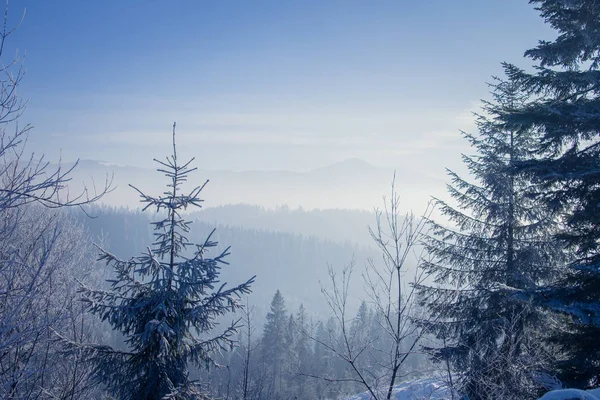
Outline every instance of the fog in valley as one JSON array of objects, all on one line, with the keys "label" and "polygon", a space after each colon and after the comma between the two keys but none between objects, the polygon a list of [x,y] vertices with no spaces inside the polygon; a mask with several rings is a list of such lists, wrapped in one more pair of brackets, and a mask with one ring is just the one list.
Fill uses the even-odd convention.
[{"label": "fog in valley", "polygon": [[[383,195],[389,192],[395,171],[397,184],[402,187],[403,202],[407,208],[424,209],[432,189],[443,185],[443,171],[437,178],[418,171],[400,171],[390,167],[379,167],[358,159],[348,159],[341,162],[303,172],[289,171],[236,171],[199,169],[194,175],[192,184],[211,180],[204,193],[204,208],[234,204],[256,205],[269,209],[286,206],[292,209],[340,209],[372,211],[380,205]],[[69,185],[72,190],[77,190],[90,183],[91,179],[97,184],[103,184],[107,177],[111,178],[115,189],[101,199],[101,203],[117,207],[123,206],[134,209],[139,207],[139,195],[128,186],[134,181],[136,186],[158,194],[162,189],[166,179],[155,172],[156,168],[141,168],[133,166],[122,167],[89,160],[79,161],[73,176],[73,182]],[[64,164],[67,169],[74,164]]]}]

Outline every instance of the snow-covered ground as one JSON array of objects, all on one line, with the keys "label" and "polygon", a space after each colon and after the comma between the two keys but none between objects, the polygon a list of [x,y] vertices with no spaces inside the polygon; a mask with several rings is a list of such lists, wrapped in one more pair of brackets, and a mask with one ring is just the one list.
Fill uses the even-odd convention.
[{"label": "snow-covered ground", "polygon": [[577,389],[564,389],[554,390],[547,393],[538,400],[600,400],[600,388],[590,390],[586,391]]},{"label": "snow-covered ground", "polygon": [[[394,386],[392,399],[397,400],[449,400],[452,398],[450,390],[445,383],[438,379],[430,378],[416,380],[405,382]],[[563,389],[553,390],[542,396],[539,400],[600,400],[600,387],[586,391],[577,389]],[[357,395],[347,398],[347,400],[370,400],[371,396],[368,392],[364,392]],[[455,394],[455,399],[461,398]]]},{"label": "snow-covered ground", "polygon": [[[442,400],[451,399],[451,393],[448,387],[443,382],[438,379],[430,378],[426,378],[402,383],[394,386],[392,399],[397,400]],[[368,392],[366,392],[350,397],[346,400],[370,400],[371,398]]]}]

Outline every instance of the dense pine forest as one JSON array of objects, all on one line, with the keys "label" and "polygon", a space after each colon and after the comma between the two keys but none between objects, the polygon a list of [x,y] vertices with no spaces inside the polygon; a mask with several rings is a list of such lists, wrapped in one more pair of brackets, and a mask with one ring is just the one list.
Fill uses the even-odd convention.
[{"label": "dense pine forest", "polygon": [[19,96],[25,77],[23,59],[5,50],[20,28],[10,29],[7,2],[0,47],[0,399],[122,400],[277,399],[450,399],[454,400],[519,399],[600,399],[600,0],[529,0],[554,36],[524,51],[524,59],[501,63],[503,74],[489,78],[490,99],[480,102],[472,131],[457,132],[469,150],[461,155],[462,169],[446,168],[446,193],[434,193],[418,215],[403,204],[406,191],[397,175],[389,176],[389,190],[372,211],[341,209],[266,208],[231,198],[231,205],[205,207],[204,201],[220,183],[199,175],[198,159],[180,154],[186,135],[174,122],[164,154],[154,160],[156,170],[150,179],[163,185],[157,193],[132,181],[127,188],[140,197],[139,209],[113,207],[102,201],[115,187],[110,174],[102,182],[71,182],[79,164],[61,167],[30,151],[28,136],[40,134],[24,122],[27,102]]}]

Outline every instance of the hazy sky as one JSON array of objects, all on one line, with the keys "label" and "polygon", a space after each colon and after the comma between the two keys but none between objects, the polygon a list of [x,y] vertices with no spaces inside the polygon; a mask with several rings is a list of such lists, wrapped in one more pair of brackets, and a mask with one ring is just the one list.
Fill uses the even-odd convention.
[{"label": "hazy sky", "polygon": [[27,75],[20,92],[30,103],[23,120],[36,126],[30,140],[30,150],[42,151],[55,160],[61,150],[64,160],[93,159],[124,165],[150,165],[152,158],[167,154],[172,121],[177,120],[180,150],[198,158],[199,167],[214,169],[277,169],[306,170],[355,156],[377,165],[424,169],[442,174],[444,167],[460,164],[460,152],[466,149],[458,129],[473,129],[471,113],[487,95],[490,75],[501,74],[500,62],[504,60],[524,65],[523,52],[553,34],[526,0],[325,1],[321,0],[276,1],[132,0],[81,1],[11,0],[11,14],[14,19],[26,6],[26,18],[8,45],[26,52]]}]

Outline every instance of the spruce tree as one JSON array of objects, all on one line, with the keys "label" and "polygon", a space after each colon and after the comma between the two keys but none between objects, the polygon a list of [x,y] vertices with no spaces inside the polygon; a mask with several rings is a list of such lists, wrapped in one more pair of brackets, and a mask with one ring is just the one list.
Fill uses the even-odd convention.
[{"label": "spruce tree", "polygon": [[294,344],[293,352],[295,359],[293,363],[292,376],[298,380],[298,387],[296,397],[300,400],[316,398],[306,377],[301,375],[311,371],[311,360],[313,356],[312,352],[309,346],[309,336],[311,333],[311,327],[303,304],[301,304],[295,318],[296,324],[295,328],[296,332],[296,340]]},{"label": "spruce tree", "polygon": [[181,212],[189,207],[200,207],[202,202],[199,197],[206,183],[183,194],[181,186],[196,168],[189,167],[194,159],[182,164],[178,161],[175,143],[175,125],[173,125],[173,154],[164,161],[155,160],[159,165],[158,171],[164,173],[171,180],[162,196],[152,198],[136,188],[146,209],[153,208],[165,217],[153,223],[155,240],[143,255],[123,261],[107,251],[101,250],[100,260],[113,267],[115,276],[110,282],[110,290],[95,290],[83,286],[81,292],[90,312],[98,316],[124,335],[128,350],[122,351],[99,345],[77,346],[88,352],[95,363],[95,375],[119,400],[199,399],[204,397],[196,384],[188,377],[188,363],[209,367],[213,361],[212,353],[232,346],[238,325],[234,322],[216,336],[210,336],[218,318],[241,308],[240,296],[249,292],[253,278],[235,287],[227,288],[219,280],[221,266],[227,263],[225,259],[229,252],[229,247],[213,258],[208,257],[207,252],[218,245],[209,235],[202,244],[191,244],[186,236],[190,231],[190,223],[183,218]]},{"label": "spruce tree", "polygon": [[534,189],[526,179],[515,172],[514,164],[529,157],[536,136],[529,130],[503,130],[497,117],[525,101],[519,95],[515,86],[500,81],[493,89],[493,102],[483,102],[484,115],[477,117],[478,135],[463,133],[474,151],[475,155],[463,155],[463,161],[473,177],[468,181],[448,169],[451,182],[447,189],[457,206],[436,198],[438,209],[449,220],[450,225],[431,220],[432,233],[425,238],[425,247],[432,258],[422,265],[432,278],[432,284],[419,286],[420,297],[431,313],[430,327],[446,345],[434,351],[434,358],[447,360],[460,375],[459,390],[471,399],[500,398],[532,398],[536,394],[532,374],[533,370],[541,368],[532,354],[537,345],[533,335],[540,316],[526,301],[517,301],[514,291],[534,288],[550,276],[556,253],[549,238],[554,225],[552,215],[530,199],[529,194]]},{"label": "spruce tree", "polygon": [[288,321],[285,305],[285,301],[281,292],[277,290],[272,300],[270,307],[270,312],[267,314],[261,343],[263,357],[272,378],[270,390],[277,397],[281,395],[283,379],[283,370],[285,361],[286,347],[286,336]]},{"label": "spruce tree", "polygon": [[298,338],[297,325],[293,313],[290,313],[285,326],[283,351],[280,355],[281,361],[281,378],[279,386],[280,388],[280,396],[283,398],[289,398],[297,395],[298,389],[298,380],[296,379],[297,357],[295,346]]},{"label": "spruce tree", "polygon": [[525,56],[535,62],[535,69],[531,73],[509,64],[505,64],[508,76],[525,92],[532,94],[532,100],[502,117],[509,129],[527,129],[539,131],[541,137],[534,154],[520,165],[520,170],[528,174],[545,189],[538,199],[541,204],[552,207],[561,214],[561,231],[557,236],[568,249],[574,252],[576,259],[568,265],[559,283],[546,287],[537,298],[539,302],[566,316],[567,326],[557,332],[555,339],[563,351],[564,361],[557,365],[561,378],[569,385],[583,388],[600,385],[600,266],[600,54],[600,0],[531,0],[543,18],[559,33],[554,41],[540,41],[537,47],[526,51]]},{"label": "spruce tree", "polygon": [[356,315],[351,324],[350,329],[350,338],[355,344],[359,345],[364,343],[368,340],[371,340],[368,336],[368,330],[370,326],[369,315],[369,309],[367,305],[366,301],[363,300],[360,305]]},{"label": "spruce tree", "polygon": [[[314,347],[312,351],[313,355],[310,372],[312,375],[322,377],[335,377],[334,364],[330,351],[326,348],[324,344],[330,342],[330,334],[336,334],[333,330],[335,326],[332,318],[328,318],[327,325],[321,321],[318,321],[315,328],[315,336]],[[317,379],[313,381],[315,392],[321,395],[325,398],[335,398],[336,390],[340,387],[339,383],[335,385],[322,379]],[[308,373],[308,371],[303,372]]]}]

